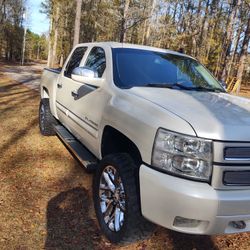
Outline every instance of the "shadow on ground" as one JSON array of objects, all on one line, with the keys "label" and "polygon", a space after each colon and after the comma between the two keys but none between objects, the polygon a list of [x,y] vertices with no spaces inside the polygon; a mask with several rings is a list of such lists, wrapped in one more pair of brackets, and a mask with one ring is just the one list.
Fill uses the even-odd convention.
[{"label": "shadow on ground", "polygon": [[45,245],[45,249],[93,249],[98,242],[101,238],[99,231],[94,222],[89,216],[90,204],[90,198],[87,190],[81,187],[78,187],[62,192],[53,198],[48,202],[47,213],[47,237]]},{"label": "shadow on ground", "polygon": [[168,234],[171,240],[173,248],[172,249],[176,250],[193,249],[208,250],[217,249],[217,248],[214,244],[210,236],[190,235],[185,234],[176,232],[169,230],[167,230],[167,234]]}]

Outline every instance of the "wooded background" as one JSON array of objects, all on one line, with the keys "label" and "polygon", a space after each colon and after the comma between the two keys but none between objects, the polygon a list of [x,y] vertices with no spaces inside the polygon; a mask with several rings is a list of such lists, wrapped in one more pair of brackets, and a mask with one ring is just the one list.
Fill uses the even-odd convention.
[{"label": "wooded background", "polygon": [[[235,77],[246,84],[250,78],[250,52],[249,48],[250,28],[250,0],[140,0],[45,0],[42,4],[41,11],[46,14],[50,20],[50,27],[49,34],[40,36],[33,33],[28,30],[25,59],[48,59],[48,66],[53,67],[63,64],[74,44],[81,42],[102,41],[117,41],[148,45],[176,50],[183,48],[184,52],[195,57],[209,68],[218,79],[225,81]],[[20,60],[24,30],[23,25],[23,14],[25,10],[25,2],[21,0],[0,0],[1,5],[0,20],[0,48],[1,56],[8,60]]]}]

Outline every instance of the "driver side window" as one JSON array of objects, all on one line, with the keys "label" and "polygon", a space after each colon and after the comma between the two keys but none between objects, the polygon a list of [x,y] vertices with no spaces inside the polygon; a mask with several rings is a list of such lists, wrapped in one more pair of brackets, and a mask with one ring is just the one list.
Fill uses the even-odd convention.
[{"label": "driver side window", "polygon": [[82,59],[87,49],[87,47],[79,47],[75,49],[71,56],[70,60],[68,62],[64,72],[64,76],[70,78],[71,78],[72,71],[77,67],[79,66]]}]

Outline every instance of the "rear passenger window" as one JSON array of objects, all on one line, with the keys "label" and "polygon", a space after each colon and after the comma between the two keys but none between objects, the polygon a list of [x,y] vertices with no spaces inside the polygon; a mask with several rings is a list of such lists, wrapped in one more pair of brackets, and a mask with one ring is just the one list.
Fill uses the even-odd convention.
[{"label": "rear passenger window", "polygon": [[85,66],[89,67],[97,72],[99,78],[102,77],[103,74],[105,70],[106,66],[106,61],[105,54],[104,50],[100,47],[94,47],[90,52],[87,59]]},{"label": "rear passenger window", "polygon": [[64,74],[64,76],[71,78],[71,74],[73,70],[74,69],[79,66],[82,59],[87,49],[87,47],[79,47],[75,49],[68,63],[67,64]]}]

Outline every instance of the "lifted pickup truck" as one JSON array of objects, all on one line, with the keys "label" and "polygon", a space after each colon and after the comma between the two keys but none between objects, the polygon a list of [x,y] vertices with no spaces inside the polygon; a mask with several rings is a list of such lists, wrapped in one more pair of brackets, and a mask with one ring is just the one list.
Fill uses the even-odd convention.
[{"label": "lifted pickup truck", "polygon": [[151,227],[151,222],[176,231],[193,234],[224,234],[250,231],[250,100],[228,94],[208,70],[192,57],[172,51],[150,47],[110,42],[80,44],[74,48],[61,70],[45,69],[41,80],[40,130],[43,135],[58,135],[71,151],[88,170],[95,170],[93,185],[93,197],[97,218],[102,231],[111,242],[127,242],[144,235]]}]

